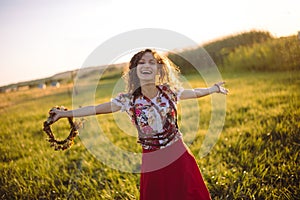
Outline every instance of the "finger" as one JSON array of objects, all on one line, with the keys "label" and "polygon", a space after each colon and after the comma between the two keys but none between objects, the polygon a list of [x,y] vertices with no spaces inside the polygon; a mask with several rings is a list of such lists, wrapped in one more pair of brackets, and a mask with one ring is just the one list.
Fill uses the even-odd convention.
[{"label": "finger", "polygon": [[56,115],[57,115],[57,113],[53,111],[49,111],[49,115],[52,117]]},{"label": "finger", "polygon": [[57,113],[55,112],[56,110],[52,108],[52,109],[49,110],[49,114]]},{"label": "finger", "polygon": [[225,84],[225,81],[223,81],[221,82],[216,83],[220,86]]},{"label": "finger", "polygon": [[226,94],[227,95],[229,91],[229,89],[228,91],[225,87],[224,89],[224,94]]},{"label": "finger", "polygon": [[222,90],[221,94],[227,95],[227,92],[223,91]]},{"label": "finger", "polygon": [[217,85],[219,88],[222,84],[223,85],[224,82],[218,82],[214,84]]},{"label": "finger", "polygon": [[222,87],[220,87],[221,90],[220,91],[221,93],[226,94],[228,93],[228,90],[226,88]]}]

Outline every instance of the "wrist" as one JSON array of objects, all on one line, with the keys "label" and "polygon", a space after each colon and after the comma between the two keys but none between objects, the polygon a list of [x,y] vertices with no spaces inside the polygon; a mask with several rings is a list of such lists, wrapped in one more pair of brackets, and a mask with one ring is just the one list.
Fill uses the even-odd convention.
[{"label": "wrist", "polygon": [[210,87],[209,90],[209,94],[218,93],[219,91],[219,87],[216,85],[214,85]]},{"label": "wrist", "polygon": [[215,84],[211,87],[213,87],[216,93],[220,93],[221,90],[219,85],[217,84]]},{"label": "wrist", "polygon": [[66,111],[64,113],[64,117],[68,117],[66,118],[70,117],[73,117],[73,111],[71,110]]}]

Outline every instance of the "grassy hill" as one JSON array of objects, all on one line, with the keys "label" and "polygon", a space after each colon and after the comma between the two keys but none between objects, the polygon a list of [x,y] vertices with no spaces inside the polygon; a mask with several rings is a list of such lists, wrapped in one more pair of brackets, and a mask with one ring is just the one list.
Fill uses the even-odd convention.
[{"label": "grassy hill", "polygon": [[0,93],[3,92],[7,92],[21,90],[25,88],[27,89],[36,88],[40,86],[38,85],[44,84],[47,86],[51,86],[51,83],[56,82],[63,83],[61,84],[66,84],[73,83],[76,78],[77,78],[77,74],[80,72],[81,76],[83,75],[88,76],[93,74],[97,74],[105,72],[104,71],[108,72],[117,73],[115,72],[121,73],[122,70],[125,64],[126,63],[119,63],[121,64],[116,64],[108,66],[95,66],[77,69],[69,71],[59,73],[55,74],[52,76],[44,78],[33,80],[16,83],[3,86],[0,87]]},{"label": "grassy hill", "polygon": [[188,58],[188,60],[201,59],[207,59],[205,53],[209,55],[214,63],[206,65],[201,63],[204,66],[197,66],[204,68],[216,64],[221,71],[227,70],[232,72],[237,71],[273,71],[298,70],[300,69],[300,39],[295,35],[279,38],[274,37],[268,32],[253,31],[229,36],[223,38],[203,45],[193,49],[187,49],[180,52],[172,53],[169,54],[169,58],[178,66],[182,66],[181,71],[184,73],[193,73],[195,65],[194,67],[184,58]]}]

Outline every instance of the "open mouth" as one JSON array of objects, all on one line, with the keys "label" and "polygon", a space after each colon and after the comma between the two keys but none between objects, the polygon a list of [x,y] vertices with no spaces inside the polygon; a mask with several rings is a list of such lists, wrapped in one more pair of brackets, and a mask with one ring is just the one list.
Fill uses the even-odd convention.
[{"label": "open mouth", "polygon": [[152,71],[146,70],[142,70],[141,73],[144,74],[152,74]]}]

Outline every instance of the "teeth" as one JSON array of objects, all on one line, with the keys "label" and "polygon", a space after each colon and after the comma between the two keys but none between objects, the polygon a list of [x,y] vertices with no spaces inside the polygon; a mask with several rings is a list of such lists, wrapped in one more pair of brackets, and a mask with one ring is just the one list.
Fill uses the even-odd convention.
[{"label": "teeth", "polygon": [[141,72],[143,73],[141,74],[151,74],[153,72],[146,70]]}]

